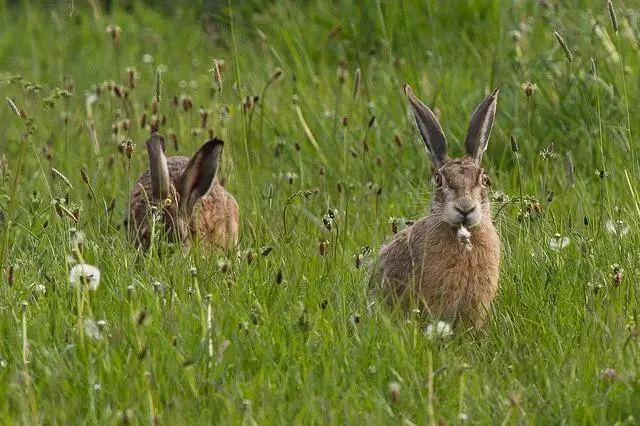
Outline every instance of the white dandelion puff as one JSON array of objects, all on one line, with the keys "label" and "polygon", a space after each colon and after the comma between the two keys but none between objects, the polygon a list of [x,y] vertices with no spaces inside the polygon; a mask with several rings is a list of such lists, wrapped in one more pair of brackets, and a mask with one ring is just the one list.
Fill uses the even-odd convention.
[{"label": "white dandelion puff", "polygon": [[39,294],[45,294],[46,292],[46,286],[45,286],[42,284],[35,284],[34,283],[33,288],[34,293]]},{"label": "white dandelion puff", "polygon": [[90,108],[92,106],[98,101],[98,97],[96,93],[92,92],[88,93],[87,93],[85,97],[85,101],[86,107]]},{"label": "white dandelion puff", "polygon": [[100,328],[98,324],[93,319],[89,318],[87,318],[84,322],[84,326],[85,334],[95,340],[98,340],[102,338],[102,333]]},{"label": "white dandelion puff", "polygon": [[86,240],[86,237],[84,232],[75,228],[70,228],[70,241],[73,247],[74,246],[80,246],[84,244]]},{"label": "white dandelion puff", "polygon": [[100,270],[94,266],[87,264],[81,263],[74,266],[71,270],[69,274],[69,278],[70,284],[72,288],[76,285],[87,285],[89,289],[94,291],[98,288],[100,281]]},{"label": "white dandelion puff", "polygon": [[463,225],[461,225],[458,230],[457,232],[457,236],[458,240],[467,250],[471,250],[472,247],[471,242],[471,234],[469,230]]},{"label": "white dandelion puff", "polygon": [[561,250],[568,246],[570,244],[570,240],[569,238],[565,236],[561,236],[560,234],[556,233],[549,241],[549,246],[552,250],[557,251]]},{"label": "white dandelion puff", "polygon": [[449,323],[443,321],[439,321],[435,324],[429,324],[424,331],[424,335],[430,340],[434,340],[440,338],[445,338],[450,336],[453,334],[451,326]]},{"label": "white dandelion puff", "polygon": [[608,232],[613,235],[621,237],[627,235],[629,232],[629,226],[621,219],[616,220],[609,220],[605,223],[605,227]]}]

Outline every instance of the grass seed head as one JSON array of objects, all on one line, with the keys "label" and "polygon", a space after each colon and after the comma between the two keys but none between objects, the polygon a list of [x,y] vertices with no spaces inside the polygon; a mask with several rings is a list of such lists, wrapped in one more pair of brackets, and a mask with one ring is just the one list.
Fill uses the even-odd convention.
[{"label": "grass seed head", "polygon": [[554,31],[554,35],[563,51],[569,63],[573,63],[573,57],[571,52],[568,46],[560,34],[556,31]]},{"label": "grass seed head", "polygon": [[617,18],[613,4],[611,0],[607,0],[607,6],[610,17],[614,31],[617,35],[619,27],[618,26],[618,22]]}]

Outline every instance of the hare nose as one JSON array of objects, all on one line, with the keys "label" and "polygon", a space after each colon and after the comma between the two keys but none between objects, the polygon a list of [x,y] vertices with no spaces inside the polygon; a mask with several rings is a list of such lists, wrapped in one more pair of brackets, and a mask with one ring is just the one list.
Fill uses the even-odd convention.
[{"label": "hare nose", "polygon": [[466,200],[455,204],[457,205],[453,206],[455,207],[456,211],[465,217],[472,213],[476,208],[475,204],[473,202],[467,201]]}]

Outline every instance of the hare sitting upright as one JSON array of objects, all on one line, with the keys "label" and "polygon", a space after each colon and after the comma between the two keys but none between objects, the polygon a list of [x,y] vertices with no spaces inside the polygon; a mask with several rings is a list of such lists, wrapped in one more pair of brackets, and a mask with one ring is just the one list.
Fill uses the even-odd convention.
[{"label": "hare sitting upright", "polygon": [[191,159],[181,156],[165,157],[165,142],[161,135],[154,132],[146,143],[149,162],[149,169],[142,174],[131,194],[128,217],[129,235],[146,251],[150,246],[152,235],[152,206],[157,207],[161,220],[156,223],[161,232],[166,234],[169,240],[186,243],[191,235],[206,245],[227,248],[235,247],[238,239],[239,219],[239,207],[233,196],[226,191],[216,178],[216,174],[224,142],[216,138],[205,143]]},{"label": "hare sitting upright", "polygon": [[472,115],[465,141],[466,156],[454,159],[447,157],[447,143],[442,129],[433,112],[414,95],[410,87],[406,84],[405,89],[417,126],[431,158],[434,169],[432,182],[434,191],[430,214],[400,232],[389,242],[382,246],[373,276],[387,293],[403,302],[414,299],[425,312],[436,318],[455,323],[459,320],[476,327],[482,325],[498,287],[500,251],[500,241],[491,219],[487,189],[490,181],[481,166],[482,156],[487,147],[496,111],[498,89],[480,103]]}]

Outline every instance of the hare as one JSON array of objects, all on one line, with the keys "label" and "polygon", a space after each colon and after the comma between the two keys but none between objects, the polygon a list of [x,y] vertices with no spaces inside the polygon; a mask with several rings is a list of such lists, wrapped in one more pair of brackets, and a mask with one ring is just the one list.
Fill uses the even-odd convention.
[{"label": "hare", "polygon": [[465,141],[466,155],[461,158],[448,158],[447,143],[442,129],[433,112],[415,96],[409,86],[405,85],[405,93],[408,98],[417,126],[431,158],[434,169],[432,181],[434,191],[430,214],[395,235],[393,239],[381,248],[373,278],[387,294],[404,303],[411,299],[417,301],[422,309],[434,317],[455,323],[460,321],[478,328],[483,324],[498,287],[500,252],[500,241],[490,215],[490,204],[487,193],[490,182],[481,165],[482,156],[487,147],[496,111],[498,89],[480,103],[472,115]]},{"label": "hare", "polygon": [[216,178],[216,174],[224,142],[216,138],[205,143],[191,159],[181,156],[165,157],[165,142],[161,135],[154,132],[146,143],[150,167],[140,177],[131,195],[127,222],[130,237],[144,249],[148,249],[151,242],[152,206],[158,209],[161,220],[156,223],[166,234],[170,241],[187,243],[190,235],[208,246],[231,248],[237,244],[239,225],[239,207],[232,195],[226,191]]}]

